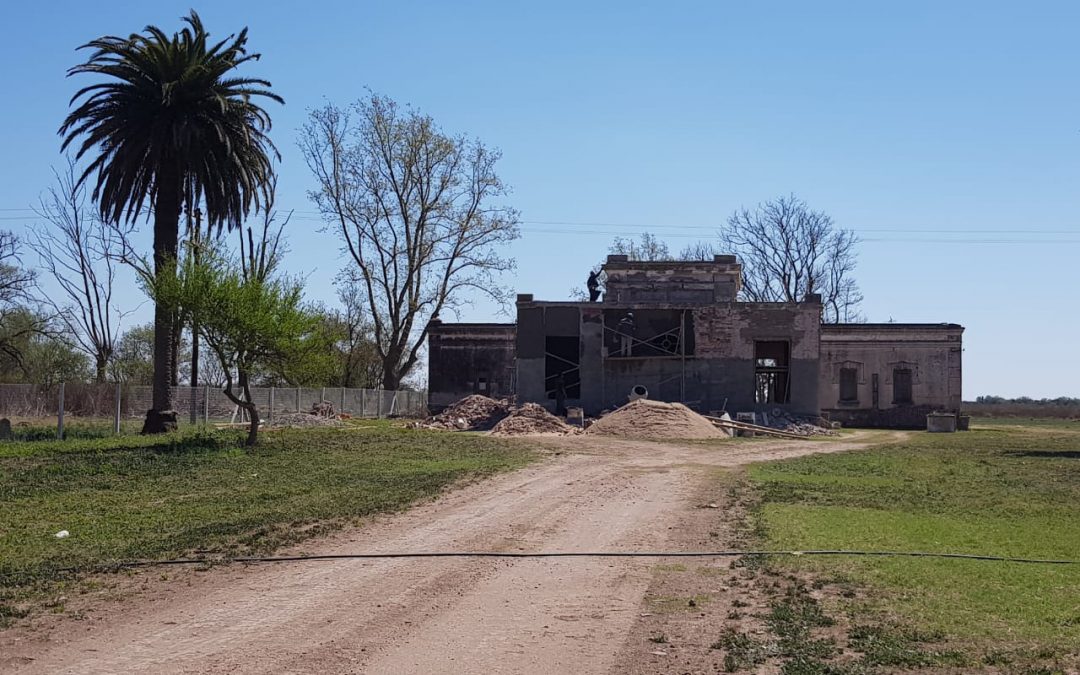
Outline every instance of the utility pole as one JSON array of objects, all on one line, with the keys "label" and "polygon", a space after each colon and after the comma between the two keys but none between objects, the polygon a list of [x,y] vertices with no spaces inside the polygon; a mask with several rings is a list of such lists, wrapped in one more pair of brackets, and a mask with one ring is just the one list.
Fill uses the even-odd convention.
[{"label": "utility pole", "polygon": [[[193,389],[198,386],[199,364],[199,330],[198,317],[192,316],[192,347],[191,370],[191,380],[190,385]],[[201,234],[201,222],[202,212],[197,207],[194,211],[194,223],[191,236],[191,254],[195,263],[198,264],[200,255],[200,250],[202,245]]]},{"label": "utility pole", "polygon": [[[198,317],[192,314],[191,321],[191,338],[192,342],[191,355],[190,402],[190,418],[192,425],[197,423],[197,394],[199,382],[199,328]],[[194,225],[188,224],[191,229],[190,240],[190,254],[194,263],[198,265],[201,242],[201,210],[197,208],[194,211]],[[177,326],[176,330],[182,331],[182,327]]]}]

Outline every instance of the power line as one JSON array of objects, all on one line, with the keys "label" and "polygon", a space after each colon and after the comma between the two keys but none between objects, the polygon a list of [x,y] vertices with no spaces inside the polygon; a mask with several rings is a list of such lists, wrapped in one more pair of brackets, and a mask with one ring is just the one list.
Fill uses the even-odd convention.
[{"label": "power line", "polygon": [[[1080,235],[1080,230],[1034,229],[963,229],[921,228],[854,228],[855,233],[908,235],[913,234],[933,234],[939,237],[860,237],[860,243],[968,244],[973,245],[1019,245],[1080,244],[1080,238],[1047,238],[1048,235]],[[520,229],[526,234],[570,236],[637,236],[649,230],[668,228],[676,231],[663,233],[664,238],[707,239],[720,228],[716,225],[678,225],[654,223],[617,223],[582,221],[522,220]],[[20,216],[0,216],[0,221],[36,224],[47,222],[33,209],[4,208],[0,212],[26,211],[34,215]],[[294,220],[309,222],[326,222],[321,215],[295,215],[319,213],[314,211],[292,210]],[[990,235],[980,237],[968,235]],[[291,212],[283,208],[281,212]]]}]

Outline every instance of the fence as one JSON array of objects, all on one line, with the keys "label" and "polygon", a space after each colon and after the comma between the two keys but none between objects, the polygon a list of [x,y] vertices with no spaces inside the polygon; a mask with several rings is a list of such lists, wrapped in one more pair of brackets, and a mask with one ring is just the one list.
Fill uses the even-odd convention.
[{"label": "fence", "polygon": [[[142,385],[66,383],[57,385],[15,384],[0,384],[0,417],[16,418],[22,421],[55,421],[61,429],[64,418],[86,418],[100,421],[111,420],[115,431],[119,432],[126,422],[142,420],[152,401],[152,387]],[[261,418],[269,423],[278,415],[309,411],[320,402],[329,401],[337,412],[360,418],[408,417],[419,418],[427,415],[427,393],[422,391],[394,391],[332,387],[310,388],[252,387],[251,392]],[[241,415],[237,408],[218,387],[173,387],[173,406],[178,412],[181,423],[203,424],[241,421]]]}]

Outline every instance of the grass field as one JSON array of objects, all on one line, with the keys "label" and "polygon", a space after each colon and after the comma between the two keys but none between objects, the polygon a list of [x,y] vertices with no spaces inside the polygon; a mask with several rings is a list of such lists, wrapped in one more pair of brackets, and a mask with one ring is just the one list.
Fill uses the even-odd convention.
[{"label": "grass field", "polygon": [[[379,422],[358,424],[347,429],[311,429],[268,432],[253,452],[241,448],[242,432],[183,433],[165,437],[126,436],[95,439],[0,444],[0,622],[26,612],[25,601],[16,607],[15,598],[26,599],[34,587],[47,587],[63,568],[100,569],[116,561],[181,556],[197,550],[209,555],[239,555],[264,552],[365,515],[398,509],[440,491],[455,481],[519,467],[530,460],[529,452],[494,438],[409,430]],[[70,537],[58,540],[53,534],[68,529]]]},{"label": "grass field", "polygon": [[[759,528],[768,546],[780,549],[839,549],[950,552],[1080,560],[1080,425],[1059,422],[1021,425],[996,422],[964,434],[913,434],[907,442],[857,452],[804,458],[755,466],[749,475],[762,499],[757,512]],[[908,629],[946,637],[951,647],[959,644],[971,663],[999,665],[1074,662],[1080,652],[1080,565],[1058,566],[952,560],[897,558],[806,558],[771,562],[784,569],[795,567],[821,581],[852,583],[867,590],[856,598],[840,601],[838,611],[848,614],[853,624],[894,621]]]}]

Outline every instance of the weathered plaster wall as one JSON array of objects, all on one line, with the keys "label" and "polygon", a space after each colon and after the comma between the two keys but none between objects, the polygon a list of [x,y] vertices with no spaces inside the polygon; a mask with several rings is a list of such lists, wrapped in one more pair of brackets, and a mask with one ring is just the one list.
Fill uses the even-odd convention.
[{"label": "weathered plaster wall", "polygon": [[[428,368],[429,408],[438,410],[467,395],[479,393],[496,398],[512,395],[514,388],[515,348],[516,328],[515,324],[448,324],[434,322],[429,325],[428,344]],[[481,384],[482,377],[487,383]]]},{"label": "weathered plaster wall", "polygon": [[[962,397],[962,327],[955,324],[841,324],[821,326],[821,372],[819,397],[823,410],[833,419],[850,425],[901,428],[925,428],[925,414],[937,410],[959,410]],[[893,373],[896,368],[906,368],[912,371],[912,403],[893,402]],[[840,401],[840,371],[843,367],[857,370],[857,401]]]}]

